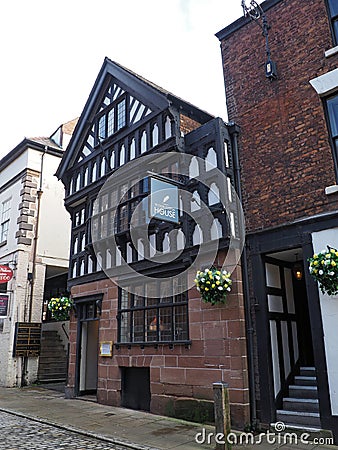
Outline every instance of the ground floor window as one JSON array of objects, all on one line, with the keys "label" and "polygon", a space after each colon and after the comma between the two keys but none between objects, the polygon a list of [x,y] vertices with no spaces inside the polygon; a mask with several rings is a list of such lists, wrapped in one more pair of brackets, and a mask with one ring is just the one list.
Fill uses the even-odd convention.
[{"label": "ground floor window", "polygon": [[119,328],[118,339],[119,343],[141,343],[164,342],[185,342],[189,339],[188,330],[188,294],[184,287],[184,280],[177,278],[150,284],[142,284],[125,289],[119,288],[119,305],[118,316]]}]

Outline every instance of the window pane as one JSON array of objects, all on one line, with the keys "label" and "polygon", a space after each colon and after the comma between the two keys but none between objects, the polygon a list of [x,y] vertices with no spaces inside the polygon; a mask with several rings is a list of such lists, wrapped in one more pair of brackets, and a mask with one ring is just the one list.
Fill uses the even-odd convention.
[{"label": "window pane", "polygon": [[332,136],[335,137],[338,135],[338,96],[336,96],[332,98],[327,100],[327,104],[329,117],[330,124]]},{"label": "window pane", "polygon": [[98,130],[98,135],[99,139],[104,139],[106,138],[105,123],[105,116],[103,116],[99,119]]},{"label": "window pane", "polygon": [[338,4],[337,0],[328,0],[329,7],[330,11],[331,17],[338,15]]},{"label": "window pane", "polygon": [[[189,338],[188,331],[188,300],[186,292],[175,296],[175,300],[172,296],[166,296],[164,291],[170,291],[172,287],[176,288],[179,286],[169,286],[173,281],[164,281],[147,286],[147,292],[150,297],[144,297],[144,286],[133,286],[134,294],[130,294],[120,288],[119,293],[120,298],[119,305],[120,328],[119,333],[121,343],[138,342],[172,342],[186,340]],[[183,287],[182,281],[175,280],[174,284],[178,285]],[[181,304],[176,303],[180,300]]]},{"label": "window pane", "polygon": [[0,242],[6,241],[7,240],[9,225],[9,220],[5,222],[1,225],[1,231]]},{"label": "window pane", "polygon": [[118,104],[117,107],[117,131],[126,125],[126,103],[124,99],[123,101]]},{"label": "window pane", "polygon": [[337,19],[332,22],[333,24],[333,26],[335,38],[336,44],[338,41],[338,19]]},{"label": "window pane", "polygon": [[115,113],[114,109],[113,109],[109,111],[107,121],[107,132],[108,136],[112,135],[114,132],[114,113]]}]

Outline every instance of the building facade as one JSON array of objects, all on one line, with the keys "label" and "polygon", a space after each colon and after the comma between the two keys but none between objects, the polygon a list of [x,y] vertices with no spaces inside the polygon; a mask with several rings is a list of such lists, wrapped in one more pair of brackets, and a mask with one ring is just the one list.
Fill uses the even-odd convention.
[{"label": "building facade", "polygon": [[[213,420],[213,382],[228,382],[233,425],[243,428],[249,419],[249,407],[244,307],[239,259],[242,233],[236,193],[235,145],[236,127],[228,127],[220,118],[215,118],[114,62],[106,57],[57,172],[66,189],[65,205],[72,218],[71,256],[68,285],[76,308],[71,317],[69,375],[66,391],[68,396],[94,394],[100,403],[133,408],[199,421]],[[212,266],[232,271],[232,288],[225,305],[204,304],[193,282],[197,269],[204,270]],[[168,210],[169,198],[177,198]]]},{"label": "building facade", "polygon": [[[278,420],[301,427],[314,427],[332,430],[337,440],[338,433],[338,371],[335,341],[336,329],[335,318],[338,312],[338,299],[323,294],[309,274],[307,259],[328,246],[338,248],[337,125],[338,62],[337,31],[337,2],[321,0],[298,2],[294,0],[267,0],[259,6],[254,2],[248,2],[247,15],[217,33],[221,46],[229,118],[240,126],[239,149],[243,203],[247,227],[248,274],[246,291],[250,301],[250,310],[255,330],[253,370],[255,374],[256,406],[253,419],[267,426]],[[297,280],[293,274],[296,262],[301,264],[302,280]]]},{"label": "building facade", "polygon": [[[26,138],[0,161],[0,177],[1,181],[0,192],[0,265],[9,267],[14,275],[11,280],[0,285],[2,307],[0,321],[0,353],[1,357],[0,382],[2,386],[21,386],[36,382],[38,378],[41,329],[43,338],[45,330],[60,328],[60,337],[64,334],[59,325],[54,322],[47,323],[47,303],[49,296],[65,292],[68,268],[70,223],[68,214],[63,207],[63,189],[54,176],[63,153],[61,139],[67,139],[68,131],[62,126],[49,138]],[[20,334],[22,341],[18,338]]]}]

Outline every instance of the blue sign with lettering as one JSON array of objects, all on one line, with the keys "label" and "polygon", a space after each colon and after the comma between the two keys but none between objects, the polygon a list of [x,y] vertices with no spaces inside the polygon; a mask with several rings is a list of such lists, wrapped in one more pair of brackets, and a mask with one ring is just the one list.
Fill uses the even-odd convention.
[{"label": "blue sign with lettering", "polygon": [[179,211],[178,188],[177,186],[169,182],[163,181],[163,180],[151,177],[150,180],[151,184],[150,185],[150,200],[149,213],[150,217],[169,222],[178,223],[179,219]]}]

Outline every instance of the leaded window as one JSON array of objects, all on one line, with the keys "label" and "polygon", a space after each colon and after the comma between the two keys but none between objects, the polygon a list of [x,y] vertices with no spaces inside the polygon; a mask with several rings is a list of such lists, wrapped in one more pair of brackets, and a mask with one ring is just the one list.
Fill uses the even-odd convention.
[{"label": "leaded window", "polygon": [[97,122],[97,129],[96,133],[97,139],[97,143],[99,143],[105,139],[112,135],[127,125],[127,117],[126,98],[119,101],[114,103],[112,107],[105,109],[101,116],[98,117]]},{"label": "leaded window", "polygon": [[187,291],[184,290],[185,286],[185,282],[182,277],[178,277],[173,280],[158,281],[157,285],[146,284],[142,283],[127,290],[119,288],[118,333],[118,342],[127,344],[136,343],[155,343],[160,342],[164,343],[185,342],[189,339],[188,326],[188,300]]}]

